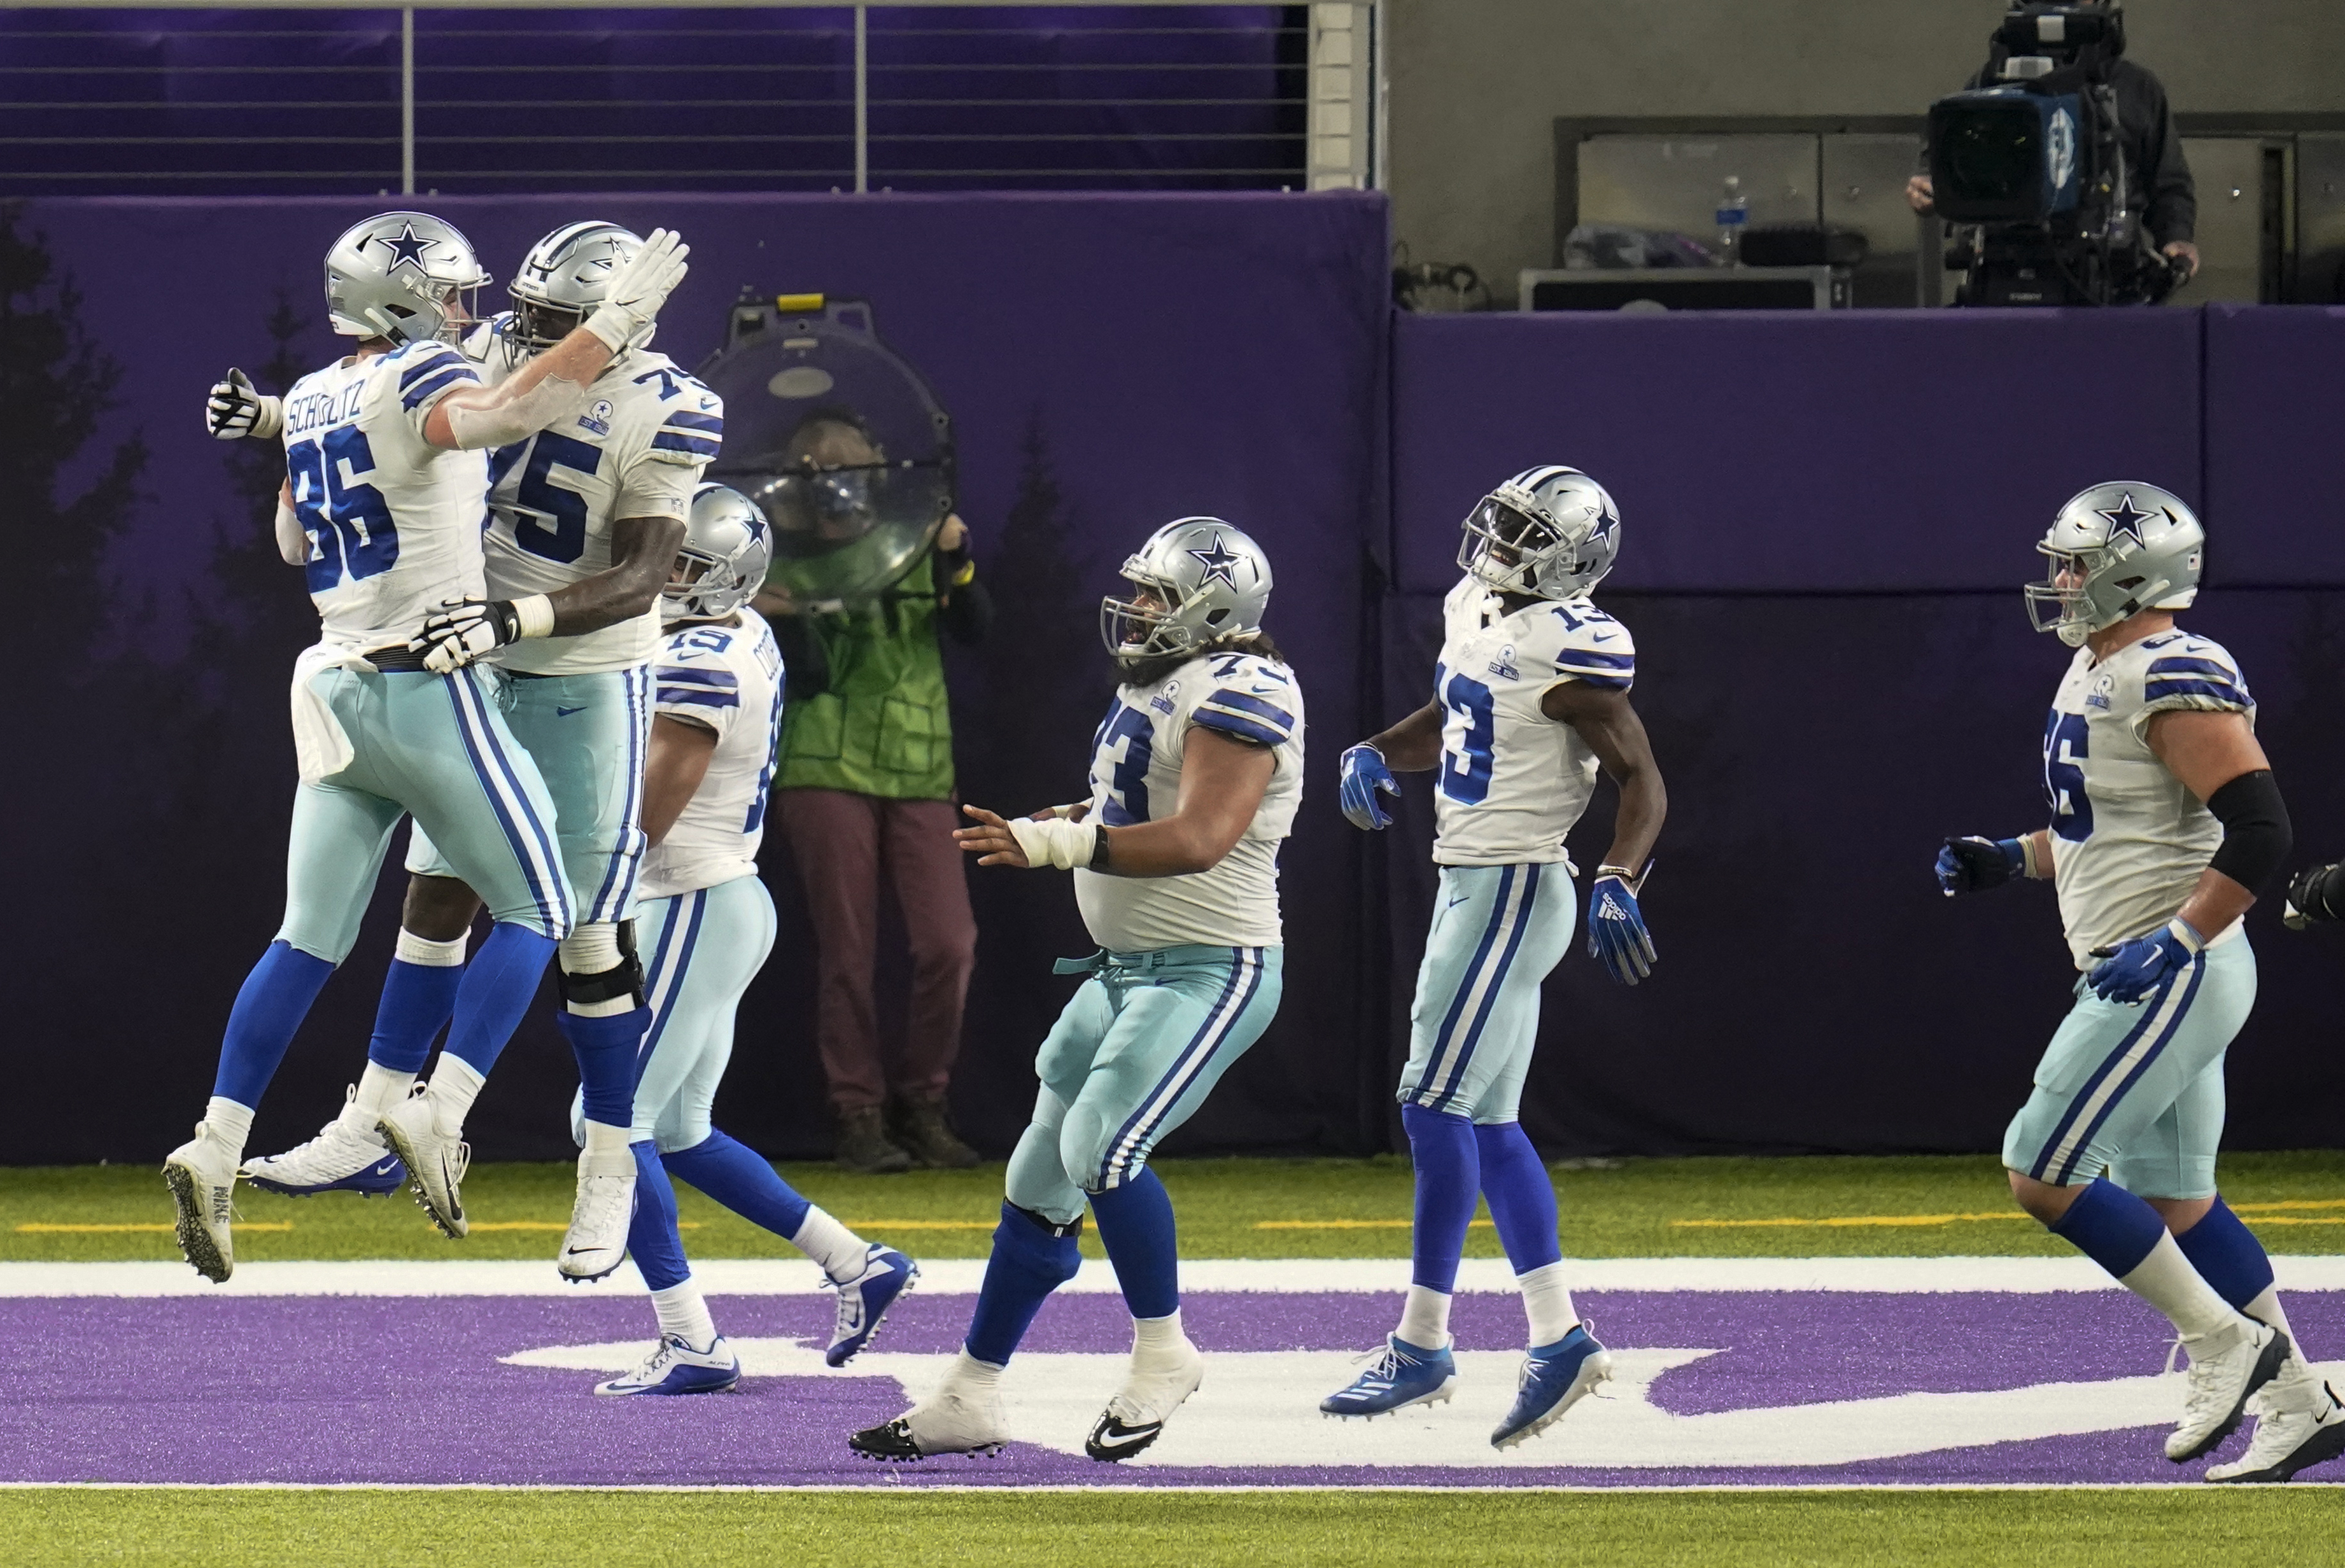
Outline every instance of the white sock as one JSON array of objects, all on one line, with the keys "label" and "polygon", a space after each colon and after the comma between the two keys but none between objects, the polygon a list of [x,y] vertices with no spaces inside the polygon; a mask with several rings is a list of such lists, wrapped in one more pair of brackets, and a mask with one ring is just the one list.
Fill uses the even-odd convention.
[{"label": "white sock", "polygon": [[1409,1287],[1396,1337],[1406,1343],[1432,1351],[1447,1347],[1450,1341],[1447,1326],[1451,1303],[1451,1294],[1412,1283]]},{"label": "white sock", "polygon": [[394,956],[397,960],[429,967],[457,967],[465,964],[469,933],[448,941],[438,941],[415,935],[402,927],[398,936]]},{"label": "white sock", "polygon": [[613,1126],[586,1118],[583,1123],[585,1138],[583,1153],[590,1158],[629,1153],[632,1138],[632,1128]]},{"label": "white sock", "polygon": [[1579,1320],[1565,1277],[1565,1264],[1561,1260],[1517,1276],[1528,1321],[1530,1346],[1534,1349],[1556,1343],[1567,1336]]},{"label": "white sock", "polygon": [[348,1129],[369,1139],[376,1139],[376,1125],[383,1115],[408,1098],[417,1075],[410,1072],[395,1072],[370,1060],[350,1100],[345,1106],[340,1119]]},{"label": "white sock", "polygon": [[467,1062],[442,1050],[431,1077],[428,1092],[433,1105],[436,1129],[442,1137],[458,1137],[465,1119],[485,1080],[483,1076]]},{"label": "white sock", "polygon": [[1152,1319],[1134,1319],[1132,1361],[1136,1366],[1144,1360],[1177,1361],[1179,1351],[1188,1344],[1183,1326],[1181,1310],[1176,1309],[1171,1315]]},{"label": "white sock", "polygon": [[2311,1374],[2310,1361],[2289,1320],[2277,1295],[2276,1287],[2269,1286],[2241,1310],[2244,1314],[2288,1334],[2291,1343],[2289,1361],[2282,1375],[2289,1378]]},{"label": "white sock", "polygon": [[2161,1231],[2152,1250],[2137,1268],[2117,1281],[2164,1313],[2186,1340],[2195,1339],[2241,1321],[2240,1315],[2208,1285],[2182,1253],[2170,1233]]},{"label": "white sock", "polygon": [[869,1251],[868,1244],[819,1206],[810,1204],[797,1231],[787,1239],[819,1266],[834,1283],[846,1283],[861,1274]]},{"label": "white sock", "polygon": [[235,1101],[215,1096],[208,1100],[204,1118],[204,1135],[208,1139],[224,1147],[239,1158],[249,1138],[254,1110]]},{"label": "white sock", "polygon": [[688,1278],[675,1286],[650,1291],[662,1335],[678,1337],[690,1348],[704,1352],[712,1348],[718,1333],[696,1283]]},{"label": "white sock", "polygon": [[974,1357],[964,1345],[955,1357],[937,1391],[941,1393],[957,1385],[980,1391],[990,1391],[997,1387],[1006,1369],[1000,1365],[984,1361]]}]

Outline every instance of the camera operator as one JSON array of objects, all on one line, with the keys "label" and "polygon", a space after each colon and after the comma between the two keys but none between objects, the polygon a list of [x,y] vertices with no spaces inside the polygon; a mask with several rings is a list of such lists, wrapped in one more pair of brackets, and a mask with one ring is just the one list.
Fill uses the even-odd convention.
[{"label": "camera operator", "polygon": [[[2194,242],[2196,210],[2194,184],[2162,84],[2150,70],[2120,55],[2102,66],[2115,96],[2127,175],[2125,207],[2142,215],[2142,226],[2160,255],[2179,260],[2187,269],[2185,278],[2197,275],[2200,257]],[[1934,210],[1934,194],[1930,175],[1921,172],[1909,179],[1906,199],[1916,213],[1926,215]],[[1996,60],[1974,73],[1965,86],[1972,89],[2001,85]],[[2110,9],[2098,4],[2076,9]],[[1929,153],[1925,147],[1923,164],[1927,167]]]}]

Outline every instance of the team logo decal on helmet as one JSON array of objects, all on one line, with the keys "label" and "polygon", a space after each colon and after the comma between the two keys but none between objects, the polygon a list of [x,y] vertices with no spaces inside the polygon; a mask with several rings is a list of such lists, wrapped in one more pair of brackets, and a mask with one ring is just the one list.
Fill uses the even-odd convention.
[{"label": "team logo decal on helmet", "polygon": [[1244,532],[1216,517],[1183,518],[1157,531],[1120,569],[1136,592],[1127,600],[1109,595],[1101,603],[1101,636],[1109,651],[1122,660],[1135,661],[1199,649],[1223,639],[1258,631],[1273,582],[1269,564],[1261,549]]},{"label": "team logo decal on helmet", "polygon": [[373,235],[366,242],[382,246],[393,253],[388,270],[394,273],[401,267],[413,267],[419,275],[428,275],[424,258],[425,252],[439,246],[442,241],[416,235],[411,222],[403,223],[400,235],[395,236]]},{"label": "team logo decal on helmet", "polygon": [[1199,584],[1219,582],[1233,589],[1237,586],[1233,572],[1244,558],[1226,548],[1221,536],[1216,533],[1206,549],[1192,549],[1187,552],[1197,560],[1203,569]]}]

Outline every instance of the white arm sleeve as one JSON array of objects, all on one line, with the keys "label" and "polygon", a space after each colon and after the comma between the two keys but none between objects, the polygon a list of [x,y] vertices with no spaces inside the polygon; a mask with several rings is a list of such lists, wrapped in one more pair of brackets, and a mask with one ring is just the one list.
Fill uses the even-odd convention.
[{"label": "white arm sleeve", "polygon": [[310,541],[294,511],[285,504],[280,495],[277,507],[274,524],[275,537],[279,548],[281,558],[289,565],[303,566],[308,563],[310,554]]},{"label": "white arm sleeve", "polygon": [[617,518],[671,517],[688,520],[692,496],[701,472],[700,465],[681,466],[666,461],[646,460],[636,462],[624,476],[613,516]]},{"label": "white arm sleeve", "polygon": [[549,375],[526,392],[501,398],[488,407],[472,407],[459,403],[449,405],[449,428],[461,450],[492,449],[511,445],[554,423],[583,404],[580,384]]}]

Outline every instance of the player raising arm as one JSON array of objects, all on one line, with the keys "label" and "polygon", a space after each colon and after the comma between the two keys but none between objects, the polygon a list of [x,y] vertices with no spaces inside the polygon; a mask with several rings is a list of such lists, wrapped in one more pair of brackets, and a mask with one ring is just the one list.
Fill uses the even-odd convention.
[{"label": "player raising arm", "polygon": [[1630,700],[1635,649],[1628,630],[1589,599],[1619,552],[1619,516],[1605,490],[1579,470],[1548,465],[1516,475],[1482,501],[1467,520],[1459,562],[1467,573],[1445,602],[1446,635],[1430,703],[1343,756],[1342,803],[1346,818],[1365,830],[1387,825],[1376,795],[1399,790],[1391,772],[1439,769],[1435,793],[1439,887],[1412,1013],[1411,1053],[1397,1091],[1416,1174],[1412,1280],[1400,1323],[1370,1370],[1320,1405],[1330,1416],[1368,1417],[1449,1399],[1457,1377],[1447,1324],[1452,1290],[1477,1196],[1486,1197],[1528,1312],[1528,1349],[1515,1404],[1490,1441],[1503,1450],[1544,1431],[1609,1373],[1609,1357],[1577,1317],[1560,1259],[1556,1199],[1543,1163],[1518,1124],[1518,1100],[1536,1041],[1541,985],[1568,948],[1578,907],[1565,839],[1588,806],[1599,769],[1616,782],[1620,799],[1611,845],[1589,888],[1589,948],[1617,981],[1632,986],[1650,975],[1656,954],[1636,899],[1668,806],[1662,780]]},{"label": "player raising arm", "polygon": [[1163,1185],[1145,1161],[1160,1138],[1185,1122],[1272,1020],[1282,991],[1283,951],[1275,858],[1300,802],[1304,724],[1300,688],[1260,625],[1272,584],[1267,558],[1242,531],[1214,518],[1185,518],[1159,530],[1121,569],[1135,593],[1102,604],[1102,633],[1123,682],[1094,740],[1089,800],[1011,822],[975,806],[956,838],[985,865],[1073,870],[1077,900],[1099,953],[1055,967],[1087,976],[1039,1051],[1037,1108],[1009,1164],[1006,1196],[969,1332],[940,1386],[898,1419],[852,1436],[855,1452],[890,1461],[995,1449],[1008,1438],[999,1388],[1005,1366],[1048,1295],[1077,1272],[1081,1217],[1088,1202],[1135,1324],[1131,1368],[1085,1443],[1093,1459],[1116,1462],[1146,1450],[1203,1378],[1203,1360],[1182,1329],[1174,1215]]},{"label": "player raising arm", "polygon": [[[483,462],[455,449],[523,434],[568,408],[554,377],[592,377],[615,351],[592,322],[563,341],[544,371],[485,389],[472,364],[442,339],[469,319],[464,295],[489,281],[462,233],[425,213],[391,213],[355,225],[328,250],[324,274],[330,318],[338,332],[360,339],[355,354],[302,379],[280,403],[229,387],[229,414],[207,417],[217,434],[231,424],[283,437],[289,463],[278,534],[301,560],[321,618],[321,641],[296,662],[290,699],[300,778],[292,820],[287,914],[278,936],[244,984],[228,1020],[211,1101],[195,1138],[166,1158],[181,1249],[200,1273],[223,1280],[232,1272],[231,1195],[254,1108],[322,985],[351,946],[391,829],[409,813],[442,843],[497,922],[473,972],[452,997],[452,1048],[492,1057],[503,1046],[573,916],[573,892],[548,840],[553,812],[541,774],[515,743],[481,673],[432,661],[411,642],[433,605],[482,598]],[[613,286],[626,304],[602,330],[648,320],[683,272],[682,248],[661,235]]]},{"label": "player raising arm", "polygon": [[2024,877],[2053,880],[2078,980],[2074,1007],[2045,1051],[2029,1099],[2007,1129],[2003,1155],[2018,1204],[2170,1320],[2190,1358],[2185,1415],[2164,1445],[2170,1461],[2188,1462],[2214,1450],[2254,1405],[2259,1424],[2245,1455],[2205,1472],[2216,1482],[2279,1481],[2345,1452],[2345,1416],[2291,1336],[2263,1247],[2220,1199],[2215,1170],[2225,1106],[2224,1056],[2253,1005],[2257,966],[2240,919],[2286,857],[2291,838],[2287,811],[2253,731],[2254,704],[2236,661],[2218,644],[2177,629],[2172,612],[2192,603],[2201,577],[2204,531],[2184,502],[2156,486],[2118,481],[2089,488],[2065,505],[2037,549],[2051,560],[2049,580],[2026,588],[2032,620],[2077,650],[2054,699],[2042,749],[2051,825],[2012,839],[1949,838],[1937,856],[1937,880],[1949,896]]}]

